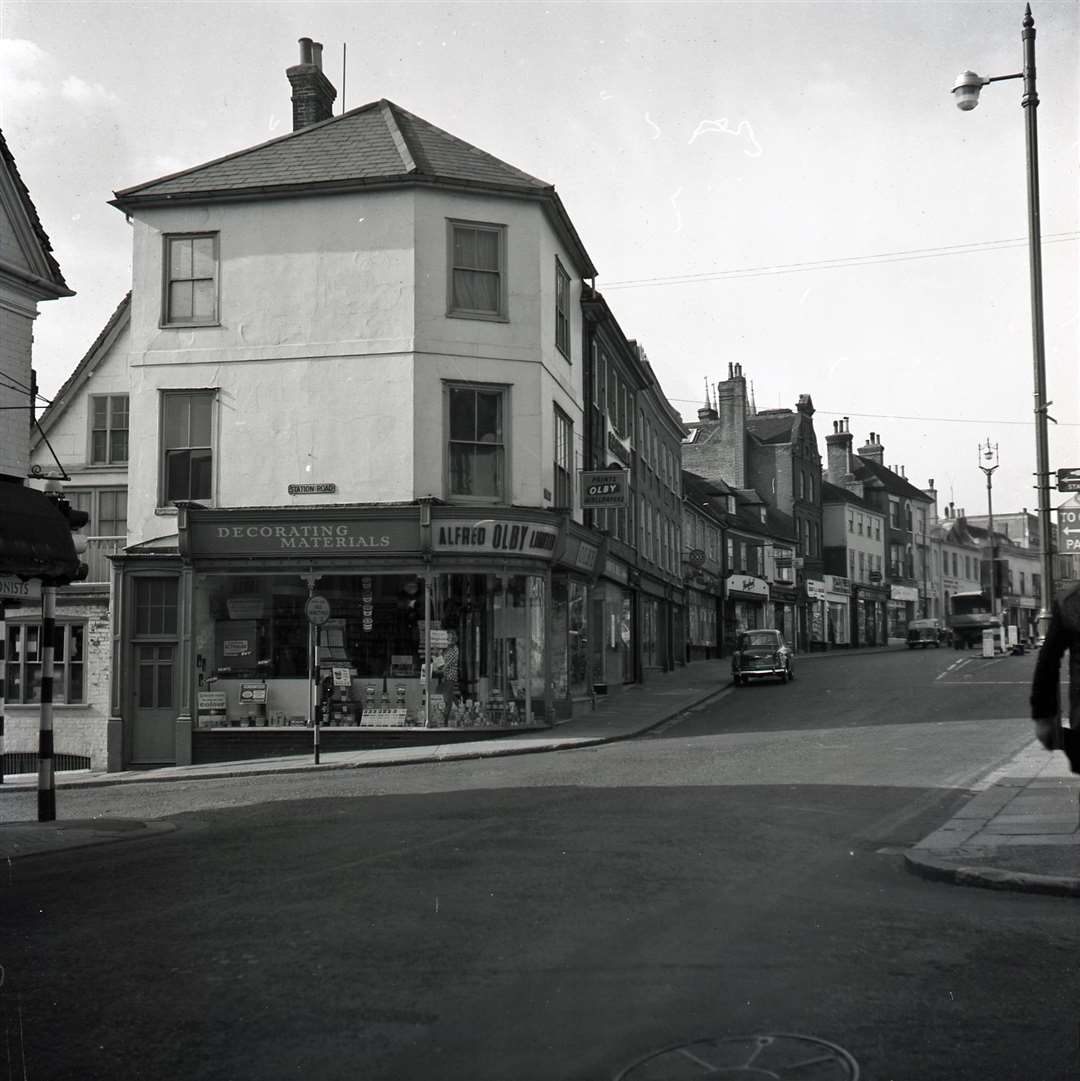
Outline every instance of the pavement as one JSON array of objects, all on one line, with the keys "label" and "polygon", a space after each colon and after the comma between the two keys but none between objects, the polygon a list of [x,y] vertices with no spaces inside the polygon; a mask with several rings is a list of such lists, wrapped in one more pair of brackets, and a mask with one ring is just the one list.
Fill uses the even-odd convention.
[{"label": "pavement", "polygon": [[[1070,773],[1064,754],[1047,752],[1035,741],[980,782],[973,798],[951,819],[904,853],[909,870],[926,878],[963,885],[1080,897],[1080,776]],[[126,771],[106,774],[81,771],[57,774],[56,788],[64,789],[389,767],[576,749],[633,738],[660,727],[731,688],[729,662],[694,661],[671,673],[649,673],[646,682],[597,700],[598,707],[544,730],[447,745],[323,752],[318,766],[311,755]],[[0,859],[24,858],[74,848],[157,836],[174,828],[169,822],[103,818],[77,821],[0,823]],[[800,654],[796,664],[816,664],[863,653],[882,653],[880,648]],[[0,795],[36,788],[36,773],[5,778]],[[893,640],[886,649],[904,650],[903,642]]]}]

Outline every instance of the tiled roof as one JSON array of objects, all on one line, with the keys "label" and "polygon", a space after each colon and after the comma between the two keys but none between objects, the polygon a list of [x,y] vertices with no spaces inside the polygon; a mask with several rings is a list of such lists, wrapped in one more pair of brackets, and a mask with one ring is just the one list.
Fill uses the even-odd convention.
[{"label": "tiled roof", "polygon": [[880,514],[882,512],[870,502],[851,491],[843,487],[835,485],[830,482],[822,480],[822,503],[836,503],[840,502],[852,504]]},{"label": "tiled roof", "polygon": [[911,499],[932,503],[932,499],[901,476],[888,468],[860,455],[852,455],[853,475],[860,480],[872,479],[878,481],[889,493]]},{"label": "tiled roof", "polygon": [[376,101],[261,144],[178,173],[116,192],[116,203],[121,206],[182,197],[191,198],[209,194],[231,196],[327,186],[430,179],[518,191],[548,192],[553,186],[508,164],[386,100]]},{"label": "tiled roof", "polygon": [[59,265],[53,253],[51,242],[42,225],[35,206],[17,168],[14,158],[0,130],[0,158],[8,170],[17,194],[39,243],[42,255],[45,260],[53,283],[61,294],[67,296],[75,295],[67,285]]},{"label": "tiled roof", "polygon": [[785,443],[790,442],[793,428],[798,415],[792,411],[786,409],[783,414],[761,413],[751,415],[746,418],[746,430],[764,443]]}]

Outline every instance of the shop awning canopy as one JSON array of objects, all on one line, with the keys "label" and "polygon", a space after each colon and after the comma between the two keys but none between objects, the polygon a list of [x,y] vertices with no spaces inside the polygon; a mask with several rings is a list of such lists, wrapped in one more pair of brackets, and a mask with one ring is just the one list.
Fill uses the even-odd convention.
[{"label": "shop awning canopy", "polygon": [[79,563],[68,521],[50,498],[41,492],[15,483],[0,483],[0,573],[28,578],[40,578],[46,583],[62,584],[75,578]]}]

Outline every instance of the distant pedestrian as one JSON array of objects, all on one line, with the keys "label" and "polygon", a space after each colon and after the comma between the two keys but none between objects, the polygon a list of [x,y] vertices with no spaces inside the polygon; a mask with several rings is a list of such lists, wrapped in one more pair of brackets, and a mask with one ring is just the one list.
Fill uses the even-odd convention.
[{"label": "distant pedestrian", "polygon": [[[1068,758],[1073,772],[1080,773],[1080,584],[1058,596],[1053,602],[1049,628],[1039,653],[1032,684],[1031,705],[1037,739],[1048,749],[1062,749]],[[1062,727],[1059,687],[1061,661],[1065,650],[1069,652],[1069,728]]]},{"label": "distant pedestrian", "polygon": [[442,690],[447,706],[451,705],[457,698],[459,691],[459,674],[460,656],[457,632],[450,630],[447,639],[448,643],[443,655]]}]

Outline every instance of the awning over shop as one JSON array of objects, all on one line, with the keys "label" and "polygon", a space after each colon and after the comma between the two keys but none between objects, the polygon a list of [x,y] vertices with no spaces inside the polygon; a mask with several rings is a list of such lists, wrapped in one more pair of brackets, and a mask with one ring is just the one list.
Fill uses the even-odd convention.
[{"label": "awning over shop", "polygon": [[28,578],[39,578],[47,582],[67,582],[75,577],[79,564],[69,524],[54,502],[42,492],[14,483],[0,483],[0,573]]}]

